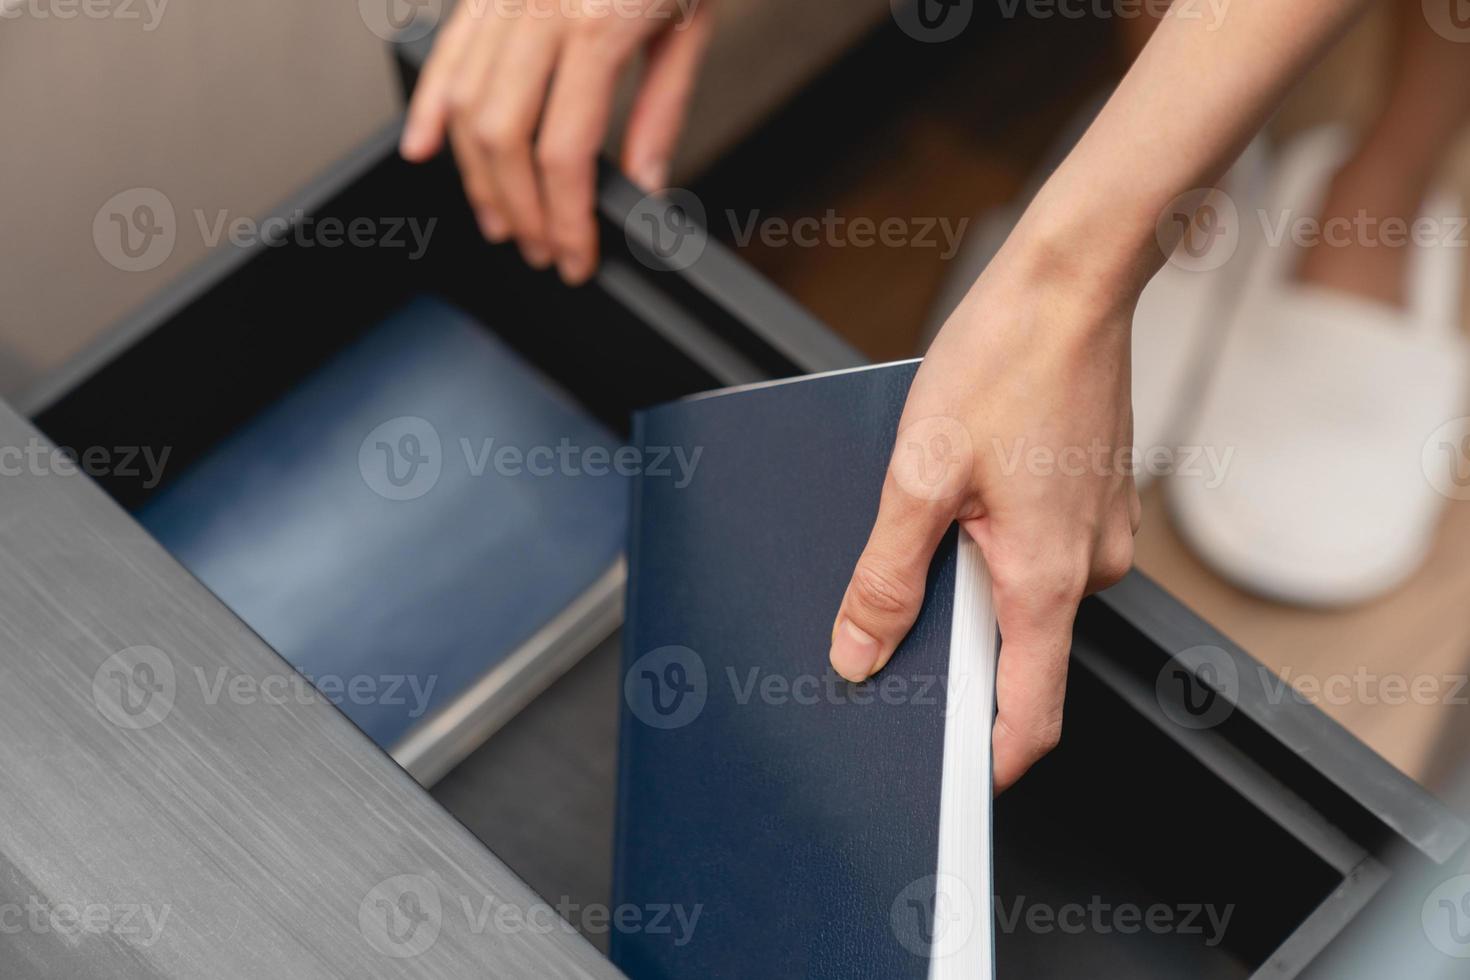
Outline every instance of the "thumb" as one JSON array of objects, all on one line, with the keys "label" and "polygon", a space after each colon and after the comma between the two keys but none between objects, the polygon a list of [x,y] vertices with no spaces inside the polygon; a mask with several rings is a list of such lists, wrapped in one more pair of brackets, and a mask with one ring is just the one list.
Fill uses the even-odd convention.
[{"label": "thumb", "polygon": [[909,493],[898,484],[890,470],[871,535],[853,573],[834,624],[829,659],[836,672],[851,682],[862,682],[883,668],[913,625],[922,605],[930,562],[939,543],[954,519],[954,502],[924,500]]}]

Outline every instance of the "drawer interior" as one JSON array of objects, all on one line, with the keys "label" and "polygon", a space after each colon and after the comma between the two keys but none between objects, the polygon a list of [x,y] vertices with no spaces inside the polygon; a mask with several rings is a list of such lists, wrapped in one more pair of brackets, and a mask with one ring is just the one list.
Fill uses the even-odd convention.
[{"label": "drawer interior", "polygon": [[1081,664],[1074,664],[1069,684],[1062,746],[1038,764],[1016,788],[996,799],[995,822],[997,963],[999,976],[1058,977],[1094,976],[1235,978],[1253,976],[1344,879],[1329,863],[1194,758]]},{"label": "drawer interior", "polygon": [[[36,423],[59,446],[143,447],[163,469],[132,468],[100,474],[98,481],[203,582],[382,747],[392,749],[501,663],[518,664],[565,610],[616,576],[625,537],[628,477],[644,461],[619,455],[634,409],[718,385],[716,379],[599,286],[567,291],[553,276],[528,270],[510,246],[488,246],[472,223],[456,173],[446,161],[413,168],[389,152],[301,221],[350,223],[365,217],[400,244],[325,246],[311,236],[292,235],[251,249],[215,276],[183,290],[133,344],[40,414]],[[628,244],[609,227],[605,246],[615,258]]]},{"label": "drawer interior", "polygon": [[[309,213],[313,222],[370,218],[385,235],[397,223],[403,247],[302,246],[294,241],[257,245],[217,277],[181,287],[133,344],[36,415],[36,423],[59,445],[128,445],[170,449],[164,484],[392,313],[425,294],[437,296],[479,322],[615,433],[626,434],[631,411],[716,385],[711,376],[595,283],[576,291],[562,288],[553,273],[529,271],[511,246],[489,246],[474,227],[452,164],[445,159],[410,167],[388,151],[357,179]],[[110,494],[131,509],[157,490],[139,475],[105,473],[98,477]],[[406,226],[410,219],[432,229],[421,257]],[[616,229],[607,228],[603,246],[613,257],[628,252]]]}]

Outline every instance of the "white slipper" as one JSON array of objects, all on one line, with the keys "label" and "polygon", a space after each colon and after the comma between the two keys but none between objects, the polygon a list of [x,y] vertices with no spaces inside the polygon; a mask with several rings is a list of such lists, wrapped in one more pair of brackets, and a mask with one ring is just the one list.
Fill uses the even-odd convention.
[{"label": "white slipper", "polygon": [[1189,205],[1188,210],[1162,219],[1194,220],[1194,204],[1205,203],[1214,210],[1213,226],[1184,240],[1143,290],[1134,314],[1132,333],[1132,383],[1135,452],[1141,467],[1135,475],[1140,491],[1155,478],[1192,466],[1208,473],[1207,460],[1191,460],[1192,449],[1181,444],[1214,355],[1218,351],[1223,329],[1250,263],[1251,236],[1242,230],[1261,199],[1268,155],[1262,137],[1253,140],[1221,182],[1219,193],[1202,202],[1189,195],[1179,203]]},{"label": "white slipper", "polygon": [[[1236,213],[1224,219],[1232,226],[1232,233],[1213,242],[1207,253],[1186,254],[1184,244],[1144,289],[1135,313],[1132,336],[1135,481],[1141,491],[1155,478],[1187,462],[1179,440],[1186,427],[1190,394],[1199,389],[1199,373],[1206,365],[1230,298],[1248,264],[1242,254],[1230,255],[1239,239],[1237,215],[1244,218],[1258,195],[1265,168],[1266,152],[1261,138],[1253,141],[1221,183]],[[1038,178],[1018,202],[991,209],[974,221],[932,308],[922,347],[926,348],[1010,234],[1041,182]],[[1103,103],[1101,99],[1086,106],[1045,159],[1040,174],[1049,174],[1081,136]]]},{"label": "white slipper", "polygon": [[[1247,221],[1244,227],[1262,237],[1190,440],[1229,460],[1221,480],[1174,475],[1167,484],[1169,506],[1182,537],[1219,573],[1243,588],[1279,600],[1317,606],[1347,605],[1387,592],[1412,574],[1425,559],[1444,500],[1427,479],[1424,443],[1440,426],[1464,412],[1467,377],[1467,345],[1458,328],[1463,250],[1446,247],[1416,247],[1410,262],[1407,311],[1294,282],[1302,254],[1289,235],[1269,245],[1263,222]],[[1351,148],[1346,132],[1331,127],[1303,136],[1282,156],[1265,213],[1275,228],[1284,216],[1316,216],[1331,178]],[[1461,212],[1452,195],[1435,194],[1422,214],[1446,230]]]}]

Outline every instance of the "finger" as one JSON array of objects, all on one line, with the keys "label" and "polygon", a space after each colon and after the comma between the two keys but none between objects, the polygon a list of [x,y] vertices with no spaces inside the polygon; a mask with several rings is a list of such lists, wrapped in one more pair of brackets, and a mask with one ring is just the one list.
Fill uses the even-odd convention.
[{"label": "finger", "polygon": [[[1002,642],[996,680],[997,714],[993,729],[994,778],[997,793],[1014,784],[1030,767],[1058,744],[1061,732],[1072,628],[1086,572],[1048,571],[1031,558],[1028,566],[1015,568],[991,556],[998,550],[992,546],[986,557],[992,571],[996,608]],[[988,543],[981,539],[982,551]]]},{"label": "finger", "polygon": [[488,93],[489,81],[498,51],[503,46],[506,23],[492,13],[485,16],[471,18],[473,32],[450,84],[449,97],[451,112],[449,127],[452,144],[467,196],[478,220],[482,232],[491,242],[501,242],[509,237],[510,228],[492,178],[490,162],[474,131],[474,120]]},{"label": "finger", "polygon": [[482,235],[491,242],[497,244],[507,241],[510,236],[510,227],[500,208],[496,206],[491,182],[489,178],[489,166],[474,140],[452,135],[451,142],[455,159],[465,185],[466,196],[474,212]]},{"label": "finger", "polygon": [[561,277],[573,286],[589,279],[597,263],[597,232],[595,210],[596,160],[608,130],[617,75],[633,49],[625,44],[596,40],[577,35],[570,39],[556,75],[536,151],[548,217],[549,236]]},{"label": "finger", "polygon": [[924,598],[927,575],[935,549],[954,519],[954,504],[924,500],[903,490],[890,472],[870,537],[853,573],[834,624],[829,659],[834,670],[849,681],[862,682],[885,666],[916,620]]},{"label": "finger", "polygon": [[437,39],[415,87],[400,144],[400,153],[411,162],[423,162],[438,152],[443,145],[451,112],[449,93],[456,71],[463,59],[469,41],[474,36],[475,20],[469,13],[469,5],[465,4],[445,26]]},{"label": "finger", "polygon": [[650,44],[643,76],[629,119],[623,150],[623,168],[641,188],[650,192],[661,190],[667,185],[670,162],[692,98],[700,64],[710,36],[711,19],[701,6],[690,19],[657,36]]},{"label": "finger", "polygon": [[539,187],[532,160],[532,141],[547,99],[547,91],[562,42],[563,32],[555,26],[527,17],[513,25],[490,74],[487,90],[474,121],[474,135],[487,158],[496,201],[504,214],[527,262],[537,269],[549,267],[553,259]]}]

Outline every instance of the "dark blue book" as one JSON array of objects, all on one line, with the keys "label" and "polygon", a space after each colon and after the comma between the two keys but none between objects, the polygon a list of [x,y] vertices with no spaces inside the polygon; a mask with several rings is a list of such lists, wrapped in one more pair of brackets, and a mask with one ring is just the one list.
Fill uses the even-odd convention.
[{"label": "dark blue book", "polygon": [[452,702],[592,586],[619,559],[625,543],[629,478],[609,463],[621,440],[471,317],[434,296],[419,297],[354,342],[156,494],[136,516],[160,542],[380,746],[391,749],[442,706]]},{"label": "dark blue book", "polygon": [[900,416],[917,364],[905,362],[714,393],[655,408],[637,418],[634,437],[648,455],[677,448],[700,463],[686,487],[647,471],[635,481],[626,626],[614,907],[642,910],[640,929],[613,929],[611,957],[634,980],[791,977],[891,980],[991,976],[990,744],[997,635],[988,575],[974,542],[953,528],[934,558],[922,614],[884,672],[858,686],[831,672],[827,659],[833,618],[873,523]]}]

